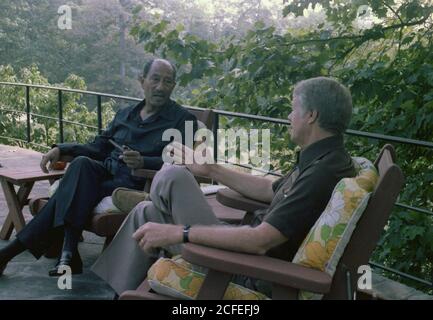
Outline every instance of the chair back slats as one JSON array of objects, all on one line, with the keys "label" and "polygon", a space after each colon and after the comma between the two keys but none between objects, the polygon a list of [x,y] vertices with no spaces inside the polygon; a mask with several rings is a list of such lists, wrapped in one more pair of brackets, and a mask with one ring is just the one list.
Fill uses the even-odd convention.
[{"label": "chair back slats", "polygon": [[378,156],[375,160],[374,164],[377,169],[378,167],[379,173],[380,175],[381,173],[379,163],[380,162],[384,160],[383,154],[386,153],[388,153],[389,154],[385,156],[389,159],[388,157],[392,157],[391,158],[389,161],[395,162],[396,160],[396,153],[394,147],[390,144],[386,144],[381,150]]},{"label": "chair back slats", "polygon": [[382,155],[378,164],[377,165],[379,176],[383,176],[383,175],[389,167],[393,164],[393,160],[390,152],[388,151],[390,150],[385,150]]},{"label": "chair back slats", "polygon": [[348,271],[350,275],[352,291],[355,291],[359,276],[358,269],[361,265],[368,265],[371,254],[375,248],[388,219],[405,179],[400,168],[394,163],[395,157],[394,148],[390,145],[385,145],[375,162],[377,168],[379,173],[379,178],[375,189],[363,214],[359,220],[350,240],[338,264],[334,277],[332,287],[330,293],[325,296],[325,299],[347,299],[347,287]]},{"label": "chair back slats", "polygon": [[212,129],[214,117],[213,116],[213,111],[209,109],[202,110],[194,109],[189,109],[188,111],[195,116],[196,116],[197,120],[201,122],[205,125],[207,129],[211,130]]}]

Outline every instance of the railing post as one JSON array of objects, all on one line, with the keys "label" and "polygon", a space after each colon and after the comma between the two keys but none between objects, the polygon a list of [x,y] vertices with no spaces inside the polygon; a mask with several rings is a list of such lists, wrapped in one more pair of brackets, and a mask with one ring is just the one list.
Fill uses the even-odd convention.
[{"label": "railing post", "polygon": [[58,118],[59,123],[59,127],[60,141],[62,144],[64,141],[63,122],[63,113],[62,94],[62,90],[58,90],[58,114],[59,120]]},{"label": "railing post", "polygon": [[31,141],[31,130],[30,125],[31,127],[30,114],[30,87],[28,86],[26,86],[26,107],[27,121],[26,132],[27,138],[27,142],[30,143]]},{"label": "railing post", "polygon": [[217,163],[218,149],[218,138],[219,120],[219,114],[216,112],[214,112],[213,127],[214,149],[214,162]]},{"label": "railing post", "polygon": [[101,134],[102,130],[102,107],[101,96],[99,95],[97,95],[97,120],[98,134]]},{"label": "railing post", "polygon": [[431,281],[430,286],[432,290],[433,288],[433,270],[432,268],[431,275],[431,280],[430,283]]}]

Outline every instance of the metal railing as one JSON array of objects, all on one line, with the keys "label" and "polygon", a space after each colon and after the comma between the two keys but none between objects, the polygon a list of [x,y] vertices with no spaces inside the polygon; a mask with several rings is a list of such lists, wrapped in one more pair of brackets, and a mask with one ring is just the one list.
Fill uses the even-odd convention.
[{"label": "metal railing", "polygon": [[[59,125],[59,138],[60,142],[64,142],[64,129],[63,124],[66,123],[95,129],[100,133],[102,130],[102,97],[138,102],[142,101],[142,99],[133,97],[110,94],[98,92],[56,87],[50,86],[18,83],[4,82],[0,82],[0,85],[8,86],[23,87],[25,90],[25,103],[26,111],[18,111],[0,107],[0,111],[26,114],[26,140],[10,137],[0,135],[0,138],[4,138],[48,148],[49,147],[31,142],[31,117],[40,117],[57,121]],[[63,92],[68,92],[96,96],[97,126],[92,126],[63,119]],[[58,118],[31,113],[30,96],[30,88],[46,89],[49,90],[57,90],[58,94]],[[214,116],[213,127],[215,160],[217,157],[217,143],[218,131],[220,123],[220,116],[241,118],[251,120],[283,125],[289,125],[289,120],[240,113],[221,110],[214,110]],[[410,139],[399,137],[353,130],[346,130],[346,134],[358,137],[362,137],[371,139],[423,147],[433,149],[433,143],[426,141]],[[382,269],[402,277],[433,288],[433,279],[429,281],[402,272],[370,261],[371,266]],[[408,210],[431,216],[433,216],[433,212],[425,209],[397,202],[395,206]],[[270,175],[281,176],[278,172],[269,171]],[[186,106],[188,109],[205,110],[201,108]],[[234,163],[232,164],[247,168],[251,167]]]}]

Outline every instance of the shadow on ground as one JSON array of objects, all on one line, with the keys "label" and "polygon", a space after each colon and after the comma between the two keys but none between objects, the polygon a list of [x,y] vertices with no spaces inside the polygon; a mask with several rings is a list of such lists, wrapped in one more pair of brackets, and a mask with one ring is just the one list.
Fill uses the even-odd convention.
[{"label": "shadow on ground", "polygon": [[[72,275],[72,290],[63,290],[59,289],[57,283],[59,278],[52,278],[48,276],[48,270],[55,265],[56,260],[43,257],[37,261],[29,252],[25,252],[18,256],[9,263],[2,277],[0,277],[0,300],[15,300],[30,299],[41,300],[68,299],[103,300],[112,299],[114,295],[114,291],[98,277],[90,271],[90,268],[100,254],[103,246],[102,239],[90,233],[84,232],[84,242],[79,243],[79,249],[84,265],[84,270],[82,275]],[[0,249],[10,242],[0,240]],[[11,239],[15,239],[14,235]]]}]

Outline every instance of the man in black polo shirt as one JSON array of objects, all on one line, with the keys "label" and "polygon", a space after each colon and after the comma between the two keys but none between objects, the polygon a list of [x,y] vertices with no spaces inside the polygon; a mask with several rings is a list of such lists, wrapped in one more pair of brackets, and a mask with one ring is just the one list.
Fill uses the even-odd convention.
[{"label": "man in black polo shirt", "polygon": [[[77,247],[79,237],[94,208],[102,198],[109,195],[118,187],[126,187],[134,189],[144,189],[145,180],[131,175],[131,170],[137,168],[160,169],[162,165],[162,151],[169,142],[162,139],[164,131],[168,129],[178,129],[185,140],[185,130],[189,127],[193,136],[197,128],[196,117],[169,98],[175,86],[176,70],[168,60],[156,59],[146,63],[141,81],[146,99],[136,105],[120,110],[104,132],[96,137],[93,142],[86,144],[68,143],[56,144],[41,160],[41,170],[48,172],[46,166],[49,161],[52,166],[63,154],[74,157],[56,192],[35,218],[17,235],[17,239],[0,251],[0,277],[6,265],[13,257],[27,249],[38,259],[59,235],[64,238],[62,254],[56,267],[49,272],[50,276],[59,276],[58,268],[62,265],[70,265],[73,274],[82,273],[82,264]],[[115,141],[120,148],[115,147],[109,140]]]},{"label": "man in black polo shirt", "polygon": [[[291,140],[301,147],[297,164],[289,174],[273,183],[268,179],[231,170],[217,164],[186,164],[186,168],[182,166],[169,166],[159,171],[153,182],[150,195],[153,202],[144,202],[135,207],[113,241],[93,267],[93,271],[110,284],[117,293],[136,288],[146,276],[147,270],[156,257],[155,249],[163,247],[175,255],[180,252],[179,244],[185,241],[234,251],[258,254],[266,254],[284,259],[292,259],[305,236],[323,211],[337,182],[345,177],[353,177],[355,173],[351,158],[343,146],[343,134],[350,121],[352,110],[352,99],[349,91],[335,80],[320,77],[302,81],[296,85],[293,94],[292,113],[288,116],[291,123],[289,131]],[[266,212],[257,212],[253,225],[236,227],[223,225],[215,216],[194,179],[192,174],[210,177],[249,198],[271,203]],[[183,156],[192,151],[180,145],[174,144],[180,156],[177,162],[182,162]]]}]

